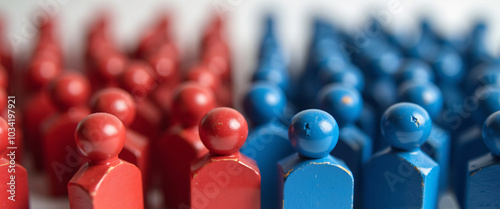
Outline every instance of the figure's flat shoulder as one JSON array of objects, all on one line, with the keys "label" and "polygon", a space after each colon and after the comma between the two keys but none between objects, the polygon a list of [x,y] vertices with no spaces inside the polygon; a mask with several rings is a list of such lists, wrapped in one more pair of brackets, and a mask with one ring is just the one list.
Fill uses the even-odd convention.
[{"label": "figure's flat shoulder", "polygon": [[[68,186],[77,186],[90,193],[98,190],[100,185],[108,178],[112,178],[112,171],[125,167],[132,168],[128,170],[127,168],[128,172],[135,170],[140,173],[139,169],[134,165],[122,160],[117,160],[108,165],[94,165],[90,166],[89,163],[84,164],[73,177],[68,184]],[[123,173],[120,173],[116,175],[123,175]],[[127,174],[130,175],[130,173]]]},{"label": "figure's flat shoulder", "polygon": [[[193,164],[191,168],[192,172],[192,179],[196,178],[196,174],[202,172],[206,169],[211,167],[215,164],[222,162],[225,162],[233,165],[237,164],[241,165],[241,168],[247,168],[253,172],[255,172],[255,174],[260,176],[260,172],[255,161],[252,159],[240,153],[228,156],[213,156],[207,155],[204,157],[199,161],[197,163]],[[232,166],[231,165],[231,169],[237,169]]]},{"label": "figure's flat shoulder", "polygon": [[378,165],[382,166],[388,164],[386,163],[390,161],[388,159],[396,160],[400,162],[406,162],[412,167],[420,173],[427,175],[431,172],[432,169],[439,167],[437,163],[428,156],[422,151],[419,149],[409,152],[400,151],[390,148],[388,148],[375,154],[368,162],[373,165]]},{"label": "figure's flat shoulder", "polygon": [[500,159],[499,159],[495,157],[490,153],[487,154],[482,156],[469,162],[469,169],[468,169],[470,177],[471,176],[473,176],[478,172],[484,169],[491,168],[495,168],[500,169]]},{"label": "figure's flat shoulder", "polygon": [[439,165],[430,157],[422,151],[419,149],[411,152],[396,152],[396,155],[400,157],[401,159],[406,161],[411,164],[414,168],[418,170],[422,173],[426,175],[432,170],[430,169],[439,168]]},{"label": "figure's flat shoulder", "polygon": [[344,162],[329,155],[329,156],[323,158],[317,159],[309,159],[303,160],[298,154],[294,154],[290,156],[278,162],[278,163],[283,171],[283,178],[287,178],[295,172],[307,170],[307,168],[313,165],[333,166],[338,168],[342,170],[349,175],[352,176],[351,172]]}]

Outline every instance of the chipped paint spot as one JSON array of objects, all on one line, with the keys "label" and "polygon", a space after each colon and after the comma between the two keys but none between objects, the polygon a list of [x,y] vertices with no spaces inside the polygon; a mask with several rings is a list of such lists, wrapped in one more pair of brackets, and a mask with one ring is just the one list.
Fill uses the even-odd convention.
[{"label": "chipped paint spot", "polygon": [[292,173],[294,169],[289,170],[285,175],[284,173],[283,177],[286,178],[291,174],[291,171]]},{"label": "chipped paint spot", "polygon": [[412,116],[411,117],[412,122],[414,122],[417,128],[418,126],[419,128],[420,123],[416,117]]},{"label": "chipped paint spot", "polygon": [[479,168],[479,169],[471,174],[470,173],[471,178],[473,176],[483,168]]},{"label": "chipped paint spot", "polygon": [[350,96],[343,96],[341,99],[342,103],[346,104],[350,104],[354,101],[353,100]]},{"label": "chipped paint spot", "polygon": [[310,127],[309,123],[305,123],[304,127],[304,131],[305,131],[307,137],[311,136],[310,135]]}]

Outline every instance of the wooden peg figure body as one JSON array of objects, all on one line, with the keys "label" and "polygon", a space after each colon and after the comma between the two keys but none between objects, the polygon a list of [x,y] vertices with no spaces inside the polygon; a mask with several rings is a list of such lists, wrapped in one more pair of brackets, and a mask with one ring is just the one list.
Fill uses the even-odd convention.
[{"label": "wooden peg figure body", "polygon": [[490,151],[491,152],[470,161],[467,175],[466,190],[464,197],[465,197],[465,209],[484,208],[492,208],[491,209],[500,207],[500,200],[498,194],[500,194],[500,181],[498,178],[498,174],[500,171],[500,118],[500,112],[496,112],[489,116],[484,123],[482,130],[482,136],[485,144]]},{"label": "wooden peg figure body", "polygon": [[248,132],[247,124],[243,116],[235,110],[230,108],[215,108],[204,116],[200,125],[200,137],[203,143],[211,153],[193,164],[191,174],[191,208],[196,209],[231,209],[235,208],[244,209],[260,209],[260,192],[261,178],[259,170],[255,161],[242,154],[238,151],[245,142]]},{"label": "wooden peg figure body", "polygon": [[315,109],[310,109],[299,112],[295,115],[290,122],[288,133],[289,139],[297,153],[287,157],[278,162],[279,176],[277,177],[280,184],[281,208],[300,209],[318,208],[343,209],[353,209],[354,178],[351,172],[344,162],[331,156],[329,153],[333,150],[337,143],[339,134],[339,128],[334,118],[326,112]]},{"label": "wooden peg figure body", "polygon": [[83,105],[88,101],[90,91],[90,87],[86,78],[79,74],[75,73],[67,73],[55,79],[50,90],[50,95],[53,102],[58,108],[59,112],[45,121],[45,126],[42,130],[43,136],[42,147],[44,155],[44,170],[47,172],[49,181],[49,189],[51,194],[57,196],[67,194],[67,183],[85,161],[79,152],[74,141],[74,131],[81,120],[90,113],[89,108]]},{"label": "wooden peg figure body", "polygon": [[284,120],[284,114],[286,106],[286,97],[282,90],[273,85],[265,83],[255,83],[245,96],[243,105],[245,114],[249,119],[253,126],[245,143],[240,151],[247,156],[255,160],[261,173],[261,207],[267,209],[278,208],[280,204],[279,191],[279,185],[275,178],[278,174],[278,170],[276,166],[278,161],[294,153],[293,149],[287,135],[287,129],[282,125],[281,120]]},{"label": "wooden peg figure body", "polygon": [[489,150],[486,146],[481,136],[482,130],[479,124],[483,123],[487,116],[499,110],[500,110],[500,88],[492,85],[493,86],[486,86],[479,89],[475,92],[475,95],[478,99],[478,104],[479,106],[478,111],[474,112],[474,117],[477,123],[469,127],[460,133],[453,144],[450,171],[451,176],[450,181],[452,189],[454,190],[458,201],[461,207],[465,207],[465,201],[466,182],[469,162],[474,159],[487,154]]},{"label": "wooden peg figure body", "polygon": [[362,204],[364,209],[396,209],[405,208],[434,209],[437,205],[439,176],[439,165],[418,148],[427,140],[431,130],[432,122],[427,112],[420,106],[410,103],[397,103],[389,108],[383,115],[381,121],[381,130],[384,137],[391,145],[391,147],[377,153],[365,164],[363,187],[364,191]]},{"label": "wooden peg figure body", "polygon": [[130,129],[134,130],[147,137],[151,140],[155,139],[158,135],[160,128],[162,125],[162,112],[149,97],[150,93],[158,86],[153,75],[153,72],[149,65],[145,62],[139,61],[130,61],[128,64],[124,72],[119,76],[121,87],[131,94],[136,102],[136,116],[134,120],[130,125]]},{"label": "wooden peg figure body", "polygon": [[363,102],[361,95],[355,88],[340,84],[331,84],[322,88],[322,89],[318,95],[319,107],[332,115],[339,124],[339,139],[337,144],[331,154],[333,156],[345,162],[345,163],[349,168],[353,175],[355,183],[354,186],[354,208],[361,208],[362,193],[362,167],[364,163],[368,161],[371,156],[373,147],[371,138],[353,123],[358,119],[362,112]]},{"label": "wooden peg figure body", "polygon": [[[28,175],[26,169],[22,166],[16,163],[10,156],[16,157],[17,153],[12,154],[12,150],[8,149],[9,145],[8,132],[8,128],[11,128],[4,119],[0,117],[0,181],[5,182],[0,185],[0,189],[2,192],[0,194],[0,208],[19,209],[29,209],[29,200],[28,179]],[[9,158],[5,157],[6,153]]]},{"label": "wooden peg figure body", "polygon": [[[400,85],[398,95],[400,102],[410,102],[419,105],[427,111],[429,115],[433,120],[439,116],[443,105],[443,97],[439,88],[435,85],[429,82],[407,81]],[[429,137],[420,149],[434,160],[440,167],[439,187],[440,195],[447,191],[448,187],[448,170],[450,158],[450,154],[451,138],[449,132],[445,130],[438,125],[433,123]]]},{"label": "wooden peg figure body", "polygon": [[121,151],[124,145],[126,136],[126,132],[125,128],[119,119],[110,114],[104,113],[95,113],[88,116],[81,121],[75,133],[75,139],[79,149],[88,158],[88,162],[83,165],[73,177],[67,185],[69,194],[70,207],[77,209],[144,209],[143,191],[142,187],[141,172],[136,166],[118,158],[118,155]]},{"label": "wooden peg figure body", "polygon": [[167,130],[157,142],[157,146],[155,151],[159,162],[161,166],[161,175],[163,183],[163,190],[165,203],[168,208],[177,208],[190,205],[190,190],[191,186],[190,181],[191,167],[191,163],[199,160],[208,153],[208,149],[203,145],[199,135],[199,123],[205,114],[216,107],[215,99],[212,92],[195,83],[187,83],[181,85],[175,90],[172,108],[175,120],[179,121],[179,123]]},{"label": "wooden peg figure body", "polygon": [[[120,119],[126,128],[134,121],[136,113],[134,100],[126,91],[116,88],[105,88],[105,89],[98,91],[91,100],[92,102],[91,107],[93,112],[102,112],[111,114]],[[150,141],[143,135],[130,129],[126,129],[126,138],[123,150],[119,153],[119,158],[135,165],[140,169],[143,179],[144,192],[148,191],[150,180],[149,176],[151,167],[150,162]]]}]

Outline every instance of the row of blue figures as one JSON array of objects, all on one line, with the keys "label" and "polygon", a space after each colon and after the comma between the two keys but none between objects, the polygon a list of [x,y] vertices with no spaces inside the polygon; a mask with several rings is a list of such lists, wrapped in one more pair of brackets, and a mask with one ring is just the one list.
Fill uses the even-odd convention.
[{"label": "row of blue figures", "polygon": [[[339,85],[330,85],[324,88],[318,98],[319,107],[336,114],[343,125],[339,125],[334,117],[327,112],[317,109],[310,109],[299,112],[289,122],[288,131],[281,121],[286,104],[286,97],[281,89],[269,83],[259,82],[253,85],[244,98],[244,110],[252,125],[252,129],[246,142],[241,151],[256,161],[262,174],[262,208],[304,208],[436,208],[439,184],[439,164],[418,148],[431,136],[432,122],[427,111],[418,105],[410,103],[399,103],[390,107],[383,115],[381,131],[391,147],[372,156],[359,151],[370,145],[370,139],[351,123],[360,115],[362,105],[359,93],[355,89]],[[336,146],[344,146],[343,149],[335,149]],[[359,188],[354,187],[359,180]],[[351,160],[346,155],[351,155]],[[338,111],[337,107],[344,111]]]}]

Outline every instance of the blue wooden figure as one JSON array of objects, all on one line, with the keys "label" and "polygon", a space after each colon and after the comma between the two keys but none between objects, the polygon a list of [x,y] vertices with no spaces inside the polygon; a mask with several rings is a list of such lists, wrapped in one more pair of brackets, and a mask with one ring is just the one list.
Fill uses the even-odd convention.
[{"label": "blue wooden figure", "polygon": [[290,77],[289,73],[287,69],[283,64],[273,63],[261,63],[257,70],[254,73],[252,77],[252,82],[265,81],[269,82],[278,86],[287,96],[287,97],[291,98],[293,94],[290,84]]},{"label": "blue wooden figure", "polygon": [[270,14],[268,14],[265,19],[263,34],[262,40],[260,44],[258,57],[260,63],[266,62],[270,62],[285,65],[287,64],[284,54],[282,53],[281,46],[276,36],[275,29],[275,22],[274,17]]},{"label": "blue wooden figure", "polygon": [[478,20],[471,31],[471,40],[469,47],[466,51],[465,55],[467,68],[471,69],[475,66],[481,63],[490,62],[493,60],[493,56],[488,52],[486,45],[487,43],[486,38],[486,34],[488,29],[487,26],[483,20]]},{"label": "blue wooden figure", "polygon": [[340,134],[338,142],[331,154],[333,156],[343,160],[350,169],[354,177],[355,182],[354,195],[354,208],[360,208],[362,195],[361,185],[363,185],[362,178],[362,167],[364,163],[370,159],[372,152],[372,139],[365,133],[357,127],[354,123],[359,117],[362,111],[363,101],[359,92],[353,88],[338,84],[331,84],[323,88],[318,95],[318,108],[324,110],[332,115],[338,123],[340,128]]},{"label": "blue wooden figure", "polygon": [[409,103],[397,103],[386,110],[381,119],[381,130],[383,137],[390,143],[390,148],[375,154],[365,165],[363,187],[363,208],[368,209],[432,209],[436,208],[438,195],[439,165],[419,148],[426,141],[430,134],[432,126],[432,122],[427,112],[421,107],[415,104]]},{"label": "blue wooden figure", "polygon": [[481,132],[481,125],[488,116],[493,113],[500,110],[500,86],[489,85],[478,89],[474,96],[477,100],[478,105],[476,107],[476,111],[470,113],[476,122],[475,124],[461,132],[453,145],[450,171],[450,179],[451,185],[454,190],[460,205],[464,207],[465,192],[468,163],[469,161],[487,153],[488,149],[482,139]]},{"label": "blue wooden figure", "polygon": [[434,74],[430,66],[425,62],[421,60],[415,59],[408,59],[404,60],[399,69],[395,74],[395,78],[398,85],[406,81],[411,80],[425,82],[434,82],[435,78]]},{"label": "blue wooden figure", "polygon": [[443,46],[438,53],[437,57],[433,60],[431,64],[436,76],[436,82],[442,93],[444,102],[443,106],[443,110],[437,118],[433,118],[433,121],[438,123],[448,130],[452,130],[453,126],[457,126],[456,122],[449,119],[458,116],[457,112],[452,110],[458,105],[464,102],[465,96],[460,86],[463,82],[465,73],[463,59],[457,51],[449,46]]},{"label": "blue wooden figure", "polygon": [[497,177],[500,172],[500,111],[494,113],[486,119],[482,128],[482,137],[490,153],[484,155],[471,161],[470,161],[468,170],[466,194],[465,199],[465,209],[474,209],[478,208],[485,209],[496,209],[500,208],[500,200],[499,196],[500,192],[500,179]]},{"label": "blue wooden figure", "polygon": [[277,162],[285,157],[295,153],[287,137],[287,129],[282,123],[286,102],[286,97],[280,89],[271,84],[261,82],[253,85],[244,98],[244,104],[243,102],[244,111],[252,125],[252,128],[244,145],[240,151],[256,161],[261,174],[261,207],[264,209],[274,209],[279,208],[280,203],[279,190],[279,185],[276,176],[278,176],[278,170],[276,166]]},{"label": "blue wooden figure", "polygon": [[374,108],[368,103],[364,102],[363,104],[363,108],[361,114],[361,115],[357,121],[356,120],[356,125],[368,135],[369,135],[372,140],[377,136],[377,130],[379,130],[377,127],[379,117],[377,116]]},{"label": "blue wooden figure", "polygon": [[278,200],[283,204],[278,208],[295,209],[349,209],[353,208],[353,193],[354,181],[350,170],[342,161],[333,157],[329,154],[334,148],[337,143],[339,134],[339,128],[334,118],[324,111],[315,109],[309,109],[297,113],[292,119],[288,131],[288,135],[289,139],[297,153],[285,158],[277,163],[280,171],[279,180],[281,185],[280,195],[282,199]]},{"label": "blue wooden figure", "polygon": [[429,62],[435,57],[439,49],[439,45],[435,32],[434,32],[429,20],[427,19],[423,19],[421,23],[421,32],[420,38],[416,45],[410,49],[410,55],[415,58],[423,59],[424,61]]},{"label": "blue wooden figure", "polygon": [[361,71],[355,65],[347,63],[335,64],[331,64],[326,66],[320,69],[318,73],[318,79],[323,87],[329,84],[341,84],[353,87],[359,91],[363,91],[364,85],[364,77]]},{"label": "blue wooden figure", "polygon": [[[416,104],[424,108],[433,120],[438,117],[442,109],[443,103],[443,99],[442,94],[438,87],[432,83],[426,83],[415,81],[407,81],[400,86],[398,96],[400,102],[408,102]],[[451,140],[450,135],[446,130],[442,128],[433,121],[433,123],[430,135],[426,142],[421,146],[421,150],[428,154],[432,159],[438,163],[440,167],[439,190],[441,194],[447,191],[448,185],[448,170],[450,157],[450,146]]]}]

